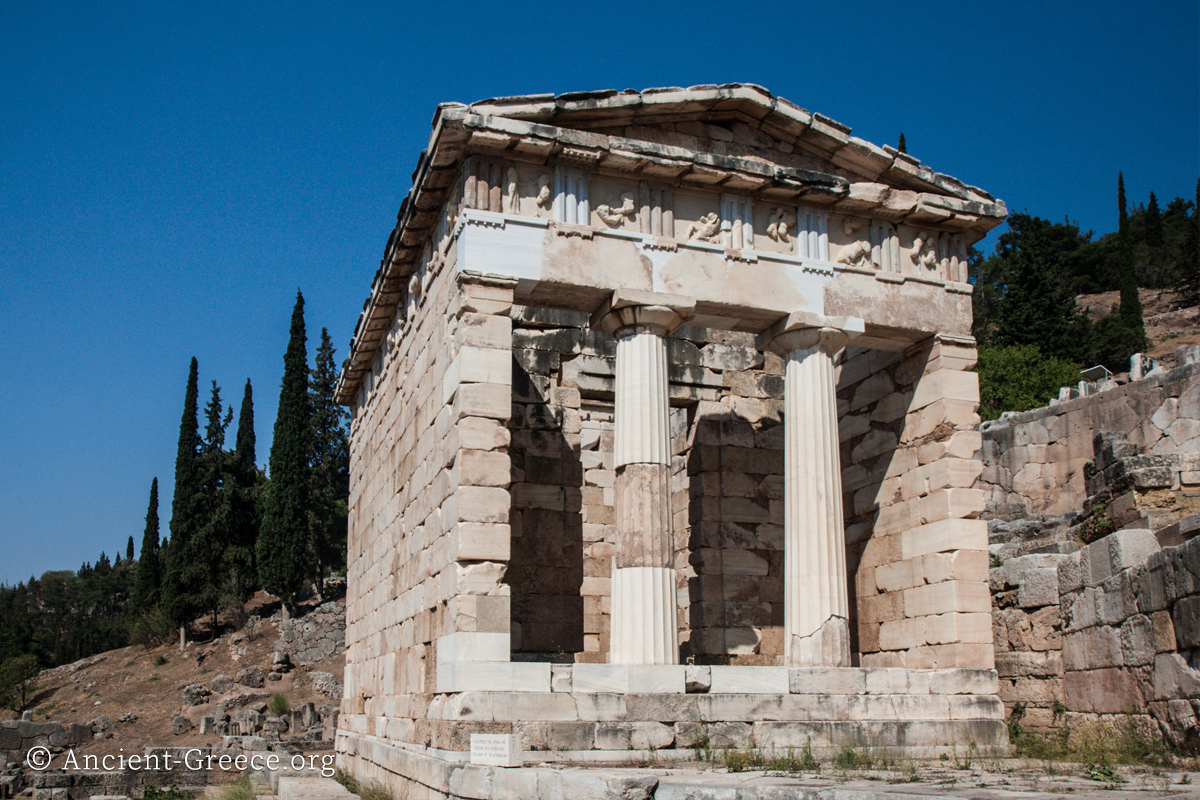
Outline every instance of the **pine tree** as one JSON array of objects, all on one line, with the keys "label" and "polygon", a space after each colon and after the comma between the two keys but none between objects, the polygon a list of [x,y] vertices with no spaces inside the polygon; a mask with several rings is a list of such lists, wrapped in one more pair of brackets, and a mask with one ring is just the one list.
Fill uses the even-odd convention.
[{"label": "pine tree", "polygon": [[132,536],[129,536],[128,538],[126,550],[126,561],[132,561],[134,557],[134,541]]},{"label": "pine tree", "polygon": [[323,580],[326,569],[343,567],[345,559],[349,482],[349,448],[345,422],[348,413],[336,402],[335,393],[338,372],[334,356],[335,351],[327,329],[322,328],[320,342],[311,379],[309,394],[312,408],[313,448],[312,470],[313,540],[310,549],[315,567],[314,576],[319,592],[323,592]]},{"label": "pine tree", "polygon": [[166,614],[179,627],[181,647],[185,639],[187,623],[194,617],[198,607],[195,592],[197,566],[191,560],[191,549],[189,544],[199,522],[195,505],[199,482],[199,462],[200,440],[198,426],[198,362],[194,356],[191,362],[180,429],[175,469],[175,485],[170,526],[171,538],[165,554],[161,597]]},{"label": "pine tree", "polygon": [[146,522],[136,574],[133,594],[135,609],[144,612],[159,601],[161,574],[159,539],[158,494],[158,482],[156,477],[152,480],[148,510],[146,516]]},{"label": "pine tree", "polygon": [[1056,224],[1034,216],[1015,212],[1008,217],[1009,231],[999,236],[990,277],[1004,288],[1002,296],[995,304],[995,327],[989,338],[991,344],[1002,346],[1033,344],[1045,355],[1066,360],[1082,360],[1081,354],[1090,350],[1091,342],[1084,339],[1088,329],[1081,324],[1073,293],[1066,279],[1071,261],[1078,252],[1080,238],[1076,227]]},{"label": "pine tree", "polygon": [[294,607],[296,594],[310,572],[308,560],[312,438],[303,296],[299,291],[292,315],[289,341],[284,358],[284,371],[269,461],[269,481],[265,492],[263,518],[256,550],[260,579],[265,590],[281,599],[289,611]]},{"label": "pine tree", "polygon": [[899,139],[898,143],[897,150],[901,153],[907,154],[906,142],[904,133],[902,131],[899,135]]}]

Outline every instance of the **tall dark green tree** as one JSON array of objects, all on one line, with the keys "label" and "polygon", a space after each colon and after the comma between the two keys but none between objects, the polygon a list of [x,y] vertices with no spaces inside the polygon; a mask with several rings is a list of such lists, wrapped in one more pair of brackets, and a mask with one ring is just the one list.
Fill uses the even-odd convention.
[{"label": "tall dark green tree", "polygon": [[256,463],[256,440],[254,426],[253,393],[251,381],[247,379],[240,408],[236,438],[235,449],[239,457],[251,464]]},{"label": "tall dark green tree", "polygon": [[1161,248],[1163,244],[1163,225],[1161,212],[1155,194],[1151,190],[1145,213],[1145,236],[1147,244],[1153,249]]},{"label": "tall dark green tree", "polygon": [[126,561],[132,561],[134,557],[134,541],[132,535],[128,537],[126,549]]},{"label": "tall dark green tree", "polygon": [[1186,304],[1200,304],[1200,180],[1197,180],[1196,193],[1191,215],[1183,234],[1180,249],[1180,255],[1176,272],[1176,287]]},{"label": "tall dark green tree", "polygon": [[257,545],[258,570],[263,589],[281,599],[289,611],[295,607],[295,595],[311,572],[309,564],[311,471],[312,438],[303,296],[299,291],[292,315],[289,341],[284,358],[284,370],[269,462],[269,479],[265,493],[262,522]]},{"label": "tall dark green tree", "polygon": [[261,516],[262,473],[257,469],[252,385],[248,378],[245,385],[238,420],[238,425],[230,469],[232,481],[230,490],[231,538],[224,555],[224,582],[222,592],[224,605],[237,611],[258,585],[255,552]]},{"label": "tall dark green tree", "polygon": [[152,481],[144,533],[134,581],[133,604],[138,611],[147,611],[158,602],[160,597],[161,571],[159,542],[160,536],[158,510],[158,482],[156,476]]},{"label": "tall dark green tree", "polygon": [[206,428],[200,448],[199,469],[200,478],[196,501],[197,529],[188,543],[191,561],[195,567],[192,586],[197,608],[210,615],[212,633],[216,635],[224,572],[225,554],[233,538],[232,494],[237,486],[231,474],[234,455],[225,450],[225,434],[232,417],[232,408],[226,414],[217,383],[213,380],[209,401],[205,406]]},{"label": "tall dark green tree", "polygon": [[199,469],[200,440],[198,422],[198,360],[193,356],[190,366],[178,444],[175,471],[175,484],[170,525],[171,538],[164,550],[164,564],[161,599],[165,613],[179,627],[181,647],[186,637],[186,626],[200,608],[196,592],[198,566],[191,559],[192,550],[189,544],[200,522],[196,500],[200,482]]},{"label": "tall dark green tree", "polygon": [[343,567],[345,563],[349,483],[349,448],[346,427],[347,411],[334,399],[338,373],[333,345],[327,329],[322,328],[314,369],[310,373],[309,393],[312,412],[313,446],[312,469],[312,540],[310,550],[318,592],[323,592],[325,571]]},{"label": "tall dark green tree", "polygon": [[907,154],[906,141],[905,136],[902,131],[899,135],[897,150],[901,153]]},{"label": "tall dark green tree", "polygon": [[1119,170],[1118,177],[1117,199],[1118,205],[1118,233],[1126,233],[1128,226],[1128,218],[1126,197],[1123,179],[1123,173]]}]

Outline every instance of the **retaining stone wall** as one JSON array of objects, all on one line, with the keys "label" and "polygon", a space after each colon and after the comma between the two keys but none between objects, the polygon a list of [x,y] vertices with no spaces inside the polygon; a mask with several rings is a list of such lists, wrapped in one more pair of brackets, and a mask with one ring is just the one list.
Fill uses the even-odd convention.
[{"label": "retaining stone wall", "polygon": [[277,652],[287,653],[294,663],[306,665],[318,662],[331,655],[346,652],[346,609],[345,602],[341,600],[322,604],[301,618],[279,620],[280,637],[273,649]]},{"label": "retaining stone wall", "polygon": [[[1034,516],[1061,516],[1078,510],[1089,493],[1084,468],[1094,458],[1093,437],[1100,432],[1121,434],[1145,456],[1160,456],[1200,452],[1200,363],[1186,363],[1173,370],[1095,394],[1012,415],[981,425],[983,470],[979,485],[984,491],[989,515],[1001,517]],[[1200,488],[1200,471],[1185,471],[1181,477],[1186,486]]]},{"label": "retaining stone wall", "polygon": [[1155,534],[1144,528],[1119,531],[1069,554],[1045,553],[1015,557],[990,571],[996,599],[994,626],[1001,699],[1010,711],[1015,703],[1025,704],[1024,726],[1042,730],[1086,720],[1133,715],[1136,721],[1180,746],[1200,743],[1197,719],[1200,711],[1200,538],[1193,538],[1180,545],[1161,548]]}]

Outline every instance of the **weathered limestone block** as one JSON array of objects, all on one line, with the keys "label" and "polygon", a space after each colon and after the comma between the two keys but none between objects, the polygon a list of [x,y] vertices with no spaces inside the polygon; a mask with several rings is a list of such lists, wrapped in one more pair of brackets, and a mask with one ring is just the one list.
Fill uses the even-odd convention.
[{"label": "weathered limestone block", "polygon": [[1039,607],[1058,604],[1059,600],[1057,568],[1039,568],[1026,571],[1021,578],[1018,593],[1018,604],[1023,608]]}]

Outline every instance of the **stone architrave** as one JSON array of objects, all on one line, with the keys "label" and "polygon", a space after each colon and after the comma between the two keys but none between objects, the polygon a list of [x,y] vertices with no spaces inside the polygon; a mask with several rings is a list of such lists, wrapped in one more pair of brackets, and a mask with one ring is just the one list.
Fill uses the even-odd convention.
[{"label": "stone architrave", "polygon": [[785,358],[785,553],[784,597],[785,663],[795,667],[849,667],[849,601],[845,550],[834,360],[850,338],[864,331],[862,319],[827,317],[796,311],[763,335],[762,343]]},{"label": "stone architrave", "polygon": [[613,566],[610,664],[678,664],[678,630],[670,487],[671,448],[668,421],[668,371],[666,337],[694,311],[694,300],[679,296],[619,289],[593,316],[592,325],[617,339],[614,430],[615,504],[618,544]]}]

